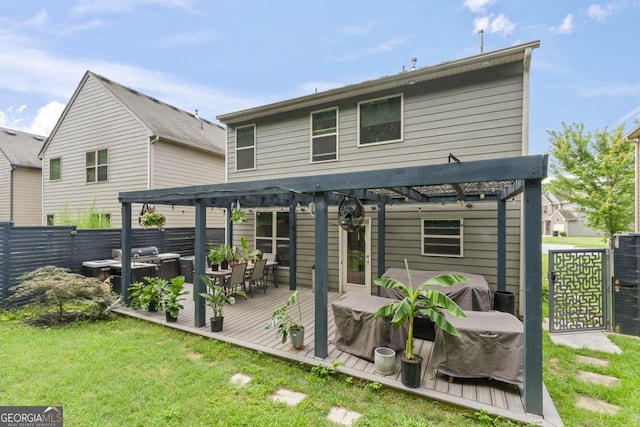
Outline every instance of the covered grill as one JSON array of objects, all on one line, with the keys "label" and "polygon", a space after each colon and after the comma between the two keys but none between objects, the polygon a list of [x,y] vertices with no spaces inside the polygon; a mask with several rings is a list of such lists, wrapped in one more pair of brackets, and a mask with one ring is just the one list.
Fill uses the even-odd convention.
[{"label": "covered grill", "polygon": [[[161,261],[157,247],[153,246],[146,246],[148,247],[131,248],[131,254],[132,262],[136,262],[151,263],[159,265]],[[122,251],[119,247],[118,249],[112,249],[112,256],[114,260],[118,261],[122,261]]]}]

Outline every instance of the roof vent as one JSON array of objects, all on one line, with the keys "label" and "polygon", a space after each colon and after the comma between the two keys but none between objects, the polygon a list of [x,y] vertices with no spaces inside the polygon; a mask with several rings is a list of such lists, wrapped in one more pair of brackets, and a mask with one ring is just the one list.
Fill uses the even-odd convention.
[{"label": "roof vent", "polygon": [[44,141],[44,138],[40,136],[34,136],[33,138],[36,140],[40,141]]},{"label": "roof vent", "polygon": [[410,61],[412,61],[412,65],[410,71],[416,70],[416,68],[417,58],[415,57]]},{"label": "roof vent", "polygon": [[5,130],[5,133],[9,135],[15,136],[17,134],[13,131],[9,130]]},{"label": "roof vent", "polygon": [[139,92],[133,89],[129,88],[127,88],[129,91],[137,95],[139,95]]}]

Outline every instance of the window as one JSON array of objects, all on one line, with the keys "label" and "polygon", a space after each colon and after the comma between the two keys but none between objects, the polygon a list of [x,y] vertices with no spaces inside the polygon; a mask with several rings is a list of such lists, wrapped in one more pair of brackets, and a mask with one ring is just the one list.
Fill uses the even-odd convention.
[{"label": "window", "polygon": [[256,139],[255,124],[236,128],[236,170],[246,170],[255,169],[255,149]]},{"label": "window", "polygon": [[108,177],[107,169],[108,157],[107,149],[103,149],[101,150],[91,151],[86,153],[86,183],[104,182],[107,181]]},{"label": "window", "polygon": [[322,162],[326,161],[337,160],[337,119],[338,111],[336,107],[331,109],[311,113],[311,162]]},{"label": "window", "polygon": [[365,101],[358,103],[358,119],[359,145],[365,145],[379,143],[397,142],[403,140],[403,96],[402,94]]},{"label": "window", "polygon": [[463,219],[446,220],[436,219],[422,219],[422,236],[423,246],[422,255],[444,256],[453,257],[463,257]]},{"label": "window", "polygon": [[256,233],[256,248],[260,250],[264,253],[275,253],[279,266],[289,267],[289,212],[260,211],[256,213]]},{"label": "window", "polygon": [[59,158],[54,158],[50,159],[49,164],[49,180],[51,181],[60,180],[61,178],[61,158],[57,157]]},{"label": "window", "polygon": [[47,226],[53,226],[54,224],[54,214],[47,214],[46,218],[47,224]]}]

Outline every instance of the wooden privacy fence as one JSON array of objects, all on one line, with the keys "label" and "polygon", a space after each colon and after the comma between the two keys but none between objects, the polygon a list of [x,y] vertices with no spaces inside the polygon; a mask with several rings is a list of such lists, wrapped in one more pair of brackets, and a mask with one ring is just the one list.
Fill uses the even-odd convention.
[{"label": "wooden privacy fence", "polygon": [[[82,262],[91,260],[112,259],[111,250],[121,247],[121,229],[77,229],[72,226],[14,226],[10,223],[0,222],[0,305],[3,305],[10,292],[10,288],[18,284],[20,275],[42,266],[51,265],[67,268],[76,273],[82,273]],[[132,235],[132,247],[156,246],[161,253],[178,253],[183,256],[194,254],[195,228],[166,228],[163,232],[156,229],[134,229]],[[224,243],[224,228],[208,228],[207,233],[207,243],[217,244]]]}]

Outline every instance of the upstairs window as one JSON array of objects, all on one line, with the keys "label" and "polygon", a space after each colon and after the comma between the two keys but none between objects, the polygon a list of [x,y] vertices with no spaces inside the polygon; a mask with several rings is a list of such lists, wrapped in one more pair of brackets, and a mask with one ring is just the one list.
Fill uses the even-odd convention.
[{"label": "upstairs window", "polygon": [[459,257],[463,256],[463,219],[422,219],[422,255],[434,256]]},{"label": "upstairs window", "polygon": [[249,125],[237,128],[236,129],[236,170],[248,170],[255,169],[255,156],[256,134],[256,129],[255,125]]},{"label": "upstairs window", "polygon": [[49,164],[49,180],[52,181],[60,180],[61,178],[61,158],[57,157],[59,158],[54,158],[50,159]]},{"label": "upstairs window", "polygon": [[403,96],[400,94],[387,97],[369,100],[358,103],[358,130],[359,136],[358,142],[360,146],[381,143],[398,142],[403,140]]},{"label": "upstairs window", "polygon": [[338,129],[337,124],[338,108],[331,108],[333,109],[324,110],[311,113],[311,127],[312,131],[311,138],[311,163],[337,160],[337,151]]},{"label": "upstairs window", "polygon": [[91,151],[86,153],[86,183],[105,182],[108,180],[108,153],[106,148],[101,150]]}]

